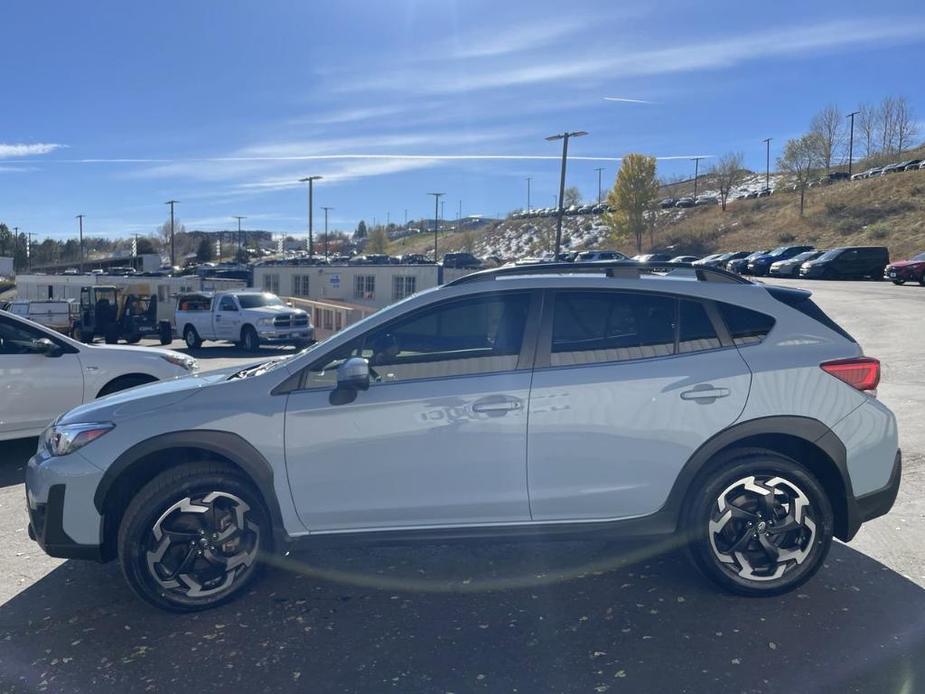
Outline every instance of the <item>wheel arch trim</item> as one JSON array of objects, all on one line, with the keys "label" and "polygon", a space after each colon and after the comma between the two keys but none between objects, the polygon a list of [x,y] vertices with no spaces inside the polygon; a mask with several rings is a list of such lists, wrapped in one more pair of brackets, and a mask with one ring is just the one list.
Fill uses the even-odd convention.
[{"label": "wheel arch trim", "polygon": [[[841,508],[841,518],[836,519],[836,536],[847,541],[857,532],[861,522],[857,508],[847,464],[847,454],[844,444],[830,428],[820,421],[809,417],[780,415],[757,418],[737,423],[719,432],[705,442],[692,454],[679,473],[660,512],[669,513],[680,524],[685,501],[694,481],[722,451],[741,445],[754,447],[748,440],[763,436],[780,436],[795,439],[818,449],[830,460],[844,493],[844,499],[830,498],[833,508]],[[824,480],[819,480],[829,493]],[[816,473],[810,466],[810,472]]]},{"label": "wheel arch trim", "polygon": [[94,494],[93,503],[98,512],[103,515],[108,495],[119,479],[136,465],[154,464],[153,456],[160,452],[172,449],[198,449],[225,458],[242,470],[255,485],[267,508],[277,542],[287,539],[274,483],[274,474],[272,466],[258,450],[238,434],[217,430],[187,430],[158,435],[137,443],[124,452],[106,469]]}]

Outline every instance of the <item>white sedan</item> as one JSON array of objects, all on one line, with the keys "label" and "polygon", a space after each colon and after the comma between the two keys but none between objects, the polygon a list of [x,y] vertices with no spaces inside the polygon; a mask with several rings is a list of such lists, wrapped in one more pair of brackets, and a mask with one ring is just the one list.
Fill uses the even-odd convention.
[{"label": "white sedan", "polygon": [[38,435],[59,414],[90,400],[145,383],[188,375],[198,369],[197,360],[180,353],[156,348],[86,345],[7,312],[0,310],[0,441]]}]

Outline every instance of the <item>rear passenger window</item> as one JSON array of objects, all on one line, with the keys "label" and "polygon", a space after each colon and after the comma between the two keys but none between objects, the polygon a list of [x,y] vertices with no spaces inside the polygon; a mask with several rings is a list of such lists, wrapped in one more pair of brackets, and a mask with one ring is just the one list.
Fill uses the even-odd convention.
[{"label": "rear passenger window", "polygon": [[760,343],[770,331],[774,324],[774,319],[765,314],[738,306],[718,302],[717,306],[735,344],[741,346]]},{"label": "rear passenger window", "polygon": [[678,349],[679,353],[687,353],[721,348],[721,344],[713,325],[703,305],[697,301],[681,300],[679,311],[679,336]]},{"label": "rear passenger window", "polygon": [[663,296],[614,292],[567,292],[558,292],[555,301],[550,365],[558,366],[630,360],[672,355],[674,351],[674,333],[675,299]]}]

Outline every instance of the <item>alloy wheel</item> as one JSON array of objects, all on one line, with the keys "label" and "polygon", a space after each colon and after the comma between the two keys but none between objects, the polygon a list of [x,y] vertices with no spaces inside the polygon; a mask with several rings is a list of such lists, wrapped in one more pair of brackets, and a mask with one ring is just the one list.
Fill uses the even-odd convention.
[{"label": "alloy wheel", "polygon": [[741,578],[754,581],[773,581],[807,560],[814,546],[817,525],[812,506],[806,494],[793,482],[776,475],[751,475],[733,482],[721,493],[713,504],[709,524],[709,541],[714,555],[724,570]]},{"label": "alloy wheel", "polygon": [[260,527],[248,518],[251,507],[238,496],[223,491],[213,491],[196,497],[187,496],[168,507],[152,525],[145,557],[150,575],[164,590],[187,599],[206,598],[228,589],[254,565],[260,545]]}]

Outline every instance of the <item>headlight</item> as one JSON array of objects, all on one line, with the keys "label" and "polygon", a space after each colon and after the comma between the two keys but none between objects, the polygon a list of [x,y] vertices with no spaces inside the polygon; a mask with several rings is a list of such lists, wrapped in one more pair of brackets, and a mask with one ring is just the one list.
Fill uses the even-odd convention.
[{"label": "headlight", "polygon": [[56,457],[70,454],[112,430],[115,425],[111,423],[81,423],[68,425],[52,425],[42,433],[42,444],[49,455]]},{"label": "headlight", "polygon": [[171,364],[178,366],[190,372],[198,370],[198,363],[196,359],[185,355],[177,354],[168,353],[160,355],[160,356]]},{"label": "headlight", "polygon": [[273,325],[273,318],[261,318],[257,320],[257,325],[263,327],[269,327]]}]

